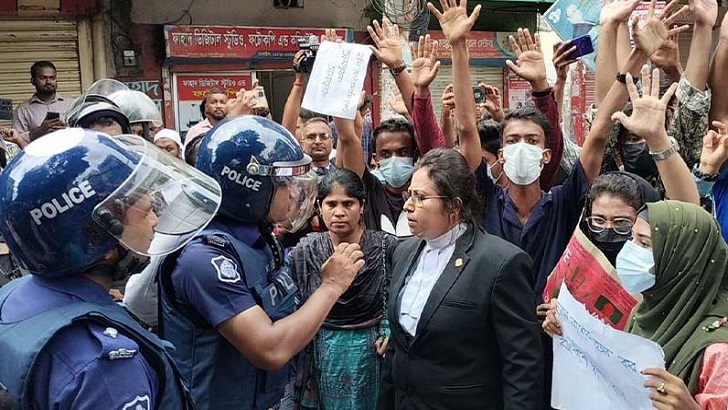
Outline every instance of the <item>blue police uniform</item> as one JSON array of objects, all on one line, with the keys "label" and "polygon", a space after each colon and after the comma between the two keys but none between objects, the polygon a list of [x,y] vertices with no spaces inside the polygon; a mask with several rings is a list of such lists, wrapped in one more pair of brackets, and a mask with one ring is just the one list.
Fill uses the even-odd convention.
[{"label": "blue police uniform", "polygon": [[[114,302],[101,286],[81,276],[73,276],[51,279],[32,276],[12,282],[0,292],[0,350],[5,358],[14,358],[13,362],[5,360],[5,370],[0,370],[0,379],[21,402],[24,407],[38,409],[122,409],[145,410],[160,408],[184,408],[185,393],[168,360],[166,370],[157,371],[141,352],[147,352],[159,340],[150,336],[145,340],[144,330],[133,322],[126,312]],[[87,320],[60,316],[48,316],[70,307],[95,307],[106,314]],[[7,329],[14,324],[24,324],[45,314],[51,322],[49,335],[43,332],[50,326]],[[36,363],[26,367],[21,363],[33,363],[33,357]],[[51,329],[57,324],[60,329]],[[18,340],[19,333],[24,340]]]},{"label": "blue police uniform", "polygon": [[172,342],[176,348],[172,354],[190,388],[194,401],[199,409],[267,409],[279,402],[283,395],[284,388],[291,376],[292,367],[290,363],[278,372],[266,372],[256,368],[216,330],[219,325],[254,306],[260,306],[273,321],[291,314],[298,305],[297,288],[286,270],[276,269],[272,252],[259,230],[252,225],[219,215],[204,231],[180,252],[166,257],[159,267],[160,296],[162,307],[160,315],[160,330],[162,337]]}]

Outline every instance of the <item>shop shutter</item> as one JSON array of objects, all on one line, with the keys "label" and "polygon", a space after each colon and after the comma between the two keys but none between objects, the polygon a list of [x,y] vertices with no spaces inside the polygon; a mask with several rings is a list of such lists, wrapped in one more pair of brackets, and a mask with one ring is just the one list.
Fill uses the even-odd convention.
[{"label": "shop shutter", "polygon": [[[65,96],[73,98],[81,94],[81,85],[78,50],[78,32],[76,20],[34,20],[12,19],[10,20],[0,20],[0,97],[12,99],[14,107],[27,100],[36,91],[31,83],[29,71],[31,66],[35,61],[46,60],[53,62],[57,69],[58,91]],[[9,121],[0,124],[8,125]]]}]

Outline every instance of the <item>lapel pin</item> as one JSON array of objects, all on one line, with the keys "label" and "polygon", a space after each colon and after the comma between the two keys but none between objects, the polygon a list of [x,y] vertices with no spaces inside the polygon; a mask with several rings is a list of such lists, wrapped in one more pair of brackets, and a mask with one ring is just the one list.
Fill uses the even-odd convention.
[{"label": "lapel pin", "polygon": [[455,267],[458,268],[464,265],[462,264],[464,263],[462,258],[457,258],[455,262]]}]

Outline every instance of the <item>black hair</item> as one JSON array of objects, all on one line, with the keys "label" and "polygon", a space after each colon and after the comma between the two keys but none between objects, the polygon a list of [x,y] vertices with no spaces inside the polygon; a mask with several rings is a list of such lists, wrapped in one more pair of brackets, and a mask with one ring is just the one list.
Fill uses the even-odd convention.
[{"label": "black hair", "polygon": [[187,164],[194,167],[196,165],[197,155],[201,143],[206,133],[204,133],[193,138],[183,147],[184,155],[184,159]]},{"label": "black hair", "polygon": [[227,97],[228,95],[226,91],[221,88],[219,88],[215,87],[208,90],[206,92],[203,100],[206,101],[206,99],[210,96],[214,94],[222,94],[226,96]]},{"label": "black hair", "polygon": [[96,126],[106,127],[110,127],[116,125],[121,126],[123,131],[123,125],[119,123],[116,119],[110,116],[101,116],[94,118],[86,124],[84,124],[84,119],[79,120],[79,125],[83,128],[92,128]]},{"label": "black hair", "polygon": [[360,111],[366,108],[367,108],[371,107],[373,103],[373,99],[371,96],[367,95],[363,101],[362,106],[361,104],[358,108]]},{"label": "black hair", "polygon": [[303,122],[306,122],[314,118],[321,118],[328,122],[329,122],[329,118],[326,115],[318,113],[305,109],[301,108],[299,115]]},{"label": "black hair", "polygon": [[589,211],[591,211],[591,205],[595,199],[604,194],[608,194],[622,200],[636,211],[641,208],[645,201],[642,194],[641,188],[633,176],[622,172],[610,172],[598,176],[594,181],[588,193],[588,198],[587,202]]},{"label": "black hair", "polygon": [[328,121],[324,118],[320,117],[314,117],[305,121],[303,125],[304,126],[315,123],[320,123],[324,124],[328,127],[330,127],[330,125]]},{"label": "black hair", "polygon": [[200,112],[203,119],[207,118],[206,117],[206,111],[205,113],[206,105],[206,98],[207,97],[203,98],[200,104]]},{"label": "black hair", "polygon": [[481,214],[481,206],[480,199],[476,191],[476,180],[464,157],[457,151],[445,148],[438,148],[430,151],[421,158],[416,165],[415,170],[426,168],[428,177],[434,185],[438,195],[444,196],[443,203],[446,209],[453,210],[456,206],[456,200],[459,199],[462,207],[461,214],[462,219],[477,224]]},{"label": "black hair", "polygon": [[480,140],[481,149],[487,151],[492,154],[497,156],[502,144],[501,128],[499,123],[491,119],[485,119],[478,122],[478,132]]},{"label": "black hair", "polygon": [[357,199],[361,206],[364,204],[366,196],[366,190],[363,181],[357,174],[350,170],[339,168],[325,175],[319,183],[318,190],[317,201],[320,202],[330,195],[335,185],[341,186],[344,190],[347,196]]},{"label": "black hair", "polygon": [[30,71],[31,79],[35,79],[38,74],[38,70],[45,68],[50,68],[57,72],[56,67],[51,61],[44,60],[42,61],[38,61],[33,64],[30,69]]},{"label": "black hair", "polygon": [[551,127],[547,118],[543,113],[534,107],[530,106],[523,106],[523,107],[511,110],[506,114],[501,124],[501,130],[505,130],[509,122],[521,120],[533,122],[543,130],[545,138],[545,148],[550,148],[550,127]]},{"label": "black hair", "polygon": [[392,133],[401,132],[408,134],[412,141],[413,148],[417,147],[415,136],[415,131],[413,125],[408,121],[402,118],[393,117],[382,121],[373,131],[373,137],[372,139],[373,145],[376,149],[376,142],[380,134],[384,132],[388,132]]}]

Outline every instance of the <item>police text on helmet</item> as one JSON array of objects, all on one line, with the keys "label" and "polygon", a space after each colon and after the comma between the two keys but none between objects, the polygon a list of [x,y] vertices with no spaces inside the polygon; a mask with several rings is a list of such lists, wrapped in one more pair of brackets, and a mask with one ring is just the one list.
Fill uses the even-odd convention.
[{"label": "police text on helmet", "polygon": [[96,193],[90,183],[86,180],[73,187],[66,192],[62,194],[60,198],[54,198],[49,202],[43,203],[40,207],[31,210],[30,214],[34,221],[38,226],[42,225],[42,217],[52,219],[95,195]]},{"label": "police text on helmet", "polygon": [[232,169],[227,166],[224,166],[221,175],[223,176],[227,176],[228,179],[240,185],[257,192],[259,191],[262,184],[262,182],[249,177],[239,172]]}]

